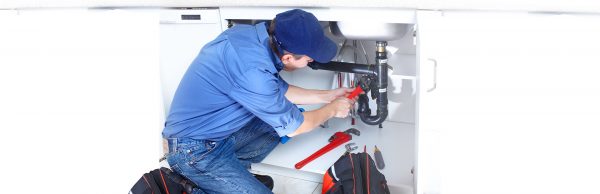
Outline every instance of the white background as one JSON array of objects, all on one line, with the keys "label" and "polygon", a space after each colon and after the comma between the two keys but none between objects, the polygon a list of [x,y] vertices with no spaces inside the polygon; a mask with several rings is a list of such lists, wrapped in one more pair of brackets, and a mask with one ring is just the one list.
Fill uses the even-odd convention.
[{"label": "white background", "polygon": [[88,10],[70,9],[59,10],[0,11],[0,117],[2,184],[0,193],[126,193],[142,174],[158,166],[159,152],[158,140],[161,128],[162,107],[160,98],[158,64],[158,19],[156,15],[139,12],[112,10]]}]

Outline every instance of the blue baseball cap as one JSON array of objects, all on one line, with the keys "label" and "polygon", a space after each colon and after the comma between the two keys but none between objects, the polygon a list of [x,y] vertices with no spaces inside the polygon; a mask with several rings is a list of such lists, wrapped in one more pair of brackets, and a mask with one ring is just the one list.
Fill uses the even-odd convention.
[{"label": "blue baseball cap", "polygon": [[326,37],[316,17],[311,13],[298,9],[294,9],[277,14],[275,18],[275,28],[274,33],[275,39],[281,48],[292,53],[302,55],[306,55],[318,62],[323,63],[327,63],[336,56],[337,46],[330,38]]}]

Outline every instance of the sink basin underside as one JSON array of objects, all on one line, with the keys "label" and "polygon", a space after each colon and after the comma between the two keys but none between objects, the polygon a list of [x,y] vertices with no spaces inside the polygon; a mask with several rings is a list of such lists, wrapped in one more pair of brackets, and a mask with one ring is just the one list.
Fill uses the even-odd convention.
[{"label": "sink basin underside", "polygon": [[402,37],[406,32],[410,24],[392,23],[381,23],[365,21],[339,21],[335,22],[331,22],[330,27],[332,34],[348,39],[355,40],[364,40],[385,41],[389,41],[398,39]]}]

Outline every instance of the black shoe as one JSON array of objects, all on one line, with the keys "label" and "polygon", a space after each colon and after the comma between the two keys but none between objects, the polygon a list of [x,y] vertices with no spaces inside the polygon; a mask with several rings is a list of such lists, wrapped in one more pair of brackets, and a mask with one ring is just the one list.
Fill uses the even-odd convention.
[{"label": "black shoe", "polygon": [[274,182],[272,178],[270,176],[266,175],[253,174],[256,179],[260,182],[262,183],[271,190],[272,190],[274,186]]}]

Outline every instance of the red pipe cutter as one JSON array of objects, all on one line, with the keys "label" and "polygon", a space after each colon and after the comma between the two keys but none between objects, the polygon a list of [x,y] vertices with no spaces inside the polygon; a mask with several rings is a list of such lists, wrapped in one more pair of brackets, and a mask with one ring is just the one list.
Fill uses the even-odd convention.
[{"label": "red pipe cutter", "polygon": [[332,150],[338,146],[343,144],[351,140],[352,138],[351,134],[355,135],[360,136],[360,131],[354,128],[349,128],[351,129],[348,129],[343,132],[337,132],[332,136],[328,139],[330,143],[320,149],[305,159],[295,164],[295,169],[300,169],[307,164],[315,159]]}]

